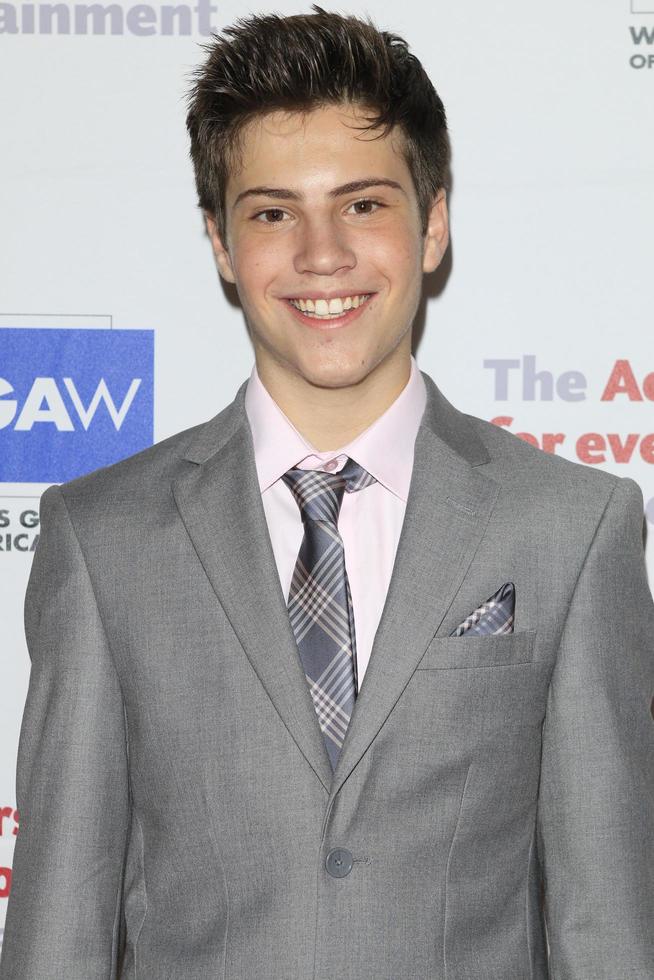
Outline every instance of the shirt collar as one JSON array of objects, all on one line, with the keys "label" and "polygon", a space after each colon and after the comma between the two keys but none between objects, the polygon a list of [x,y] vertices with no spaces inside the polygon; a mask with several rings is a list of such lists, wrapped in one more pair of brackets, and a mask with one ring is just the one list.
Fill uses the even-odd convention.
[{"label": "shirt collar", "polygon": [[406,503],[412,472],[415,440],[427,400],[426,387],[415,358],[411,355],[411,373],[405,388],[383,414],[354,439],[340,449],[321,453],[305,439],[279,407],[259,378],[255,362],[247,385],[244,403],[253,438],[255,461],[260,489],[263,493],[288,470],[294,467],[317,469],[323,467],[325,462],[340,457],[336,471],[344,464],[346,456],[351,456],[380,483]]}]

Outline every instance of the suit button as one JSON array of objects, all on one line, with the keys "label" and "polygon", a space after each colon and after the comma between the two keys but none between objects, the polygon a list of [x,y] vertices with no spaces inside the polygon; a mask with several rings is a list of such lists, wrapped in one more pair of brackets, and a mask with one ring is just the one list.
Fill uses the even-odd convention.
[{"label": "suit button", "polygon": [[325,864],[326,868],[330,875],[338,878],[347,876],[351,871],[353,864],[352,854],[347,849],[341,848],[336,848],[329,852],[326,858]]}]

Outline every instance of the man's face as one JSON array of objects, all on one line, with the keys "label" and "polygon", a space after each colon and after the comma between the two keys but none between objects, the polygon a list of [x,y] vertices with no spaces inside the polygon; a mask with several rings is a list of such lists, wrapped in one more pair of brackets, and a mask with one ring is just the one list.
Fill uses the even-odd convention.
[{"label": "man's face", "polygon": [[435,270],[447,246],[447,214],[444,192],[437,197],[431,210],[427,234],[422,236],[416,193],[407,164],[401,154],[401,135],[397,130],[385,137],[353,128],[364,123],[361,109],[344,103],[301,113],[272,112],[245,128],[239,169],[229,177],[225,196],[226,242],[220,240],[212,216],[206,219],[221,276],[236,285],[254,345],[260,377],[292,378],[320,387],[341,387],[356,384],[383,366],[403,364],[405,374],[411,349],[411,328],[420,298],[423,273]]}]

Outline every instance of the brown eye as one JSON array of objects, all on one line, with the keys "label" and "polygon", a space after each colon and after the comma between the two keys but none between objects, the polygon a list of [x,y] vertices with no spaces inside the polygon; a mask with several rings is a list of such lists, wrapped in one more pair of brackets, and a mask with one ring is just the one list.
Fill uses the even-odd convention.
[{"label": "brown eye", "polygon": [[[262,220],[262,223],[279,223],[283,220],[285,213],[282,209],[274,208],[269,208],[262,211],[255,215],[255,220]],[[267,215],[272,220],[267,220]]]},{"label": "brown eye", "polygon": [[362,199],[355,202],[351,205],[355,210],[356,213],[361,214],[372,214],[377,208],[385,206],[379,202],[371,199]]}]

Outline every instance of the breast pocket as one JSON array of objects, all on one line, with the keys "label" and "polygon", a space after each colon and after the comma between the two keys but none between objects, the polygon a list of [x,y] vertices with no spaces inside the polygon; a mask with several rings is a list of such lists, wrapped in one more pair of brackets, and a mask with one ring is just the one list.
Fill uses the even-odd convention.
[{"label": "breast pocket", "polygon": [[536,629],[505,634],[484,636],[475,635],[454,637],[448,636],[434,638],[417,666],[417,670],[459,669],[512,666],[533,663]]}]

